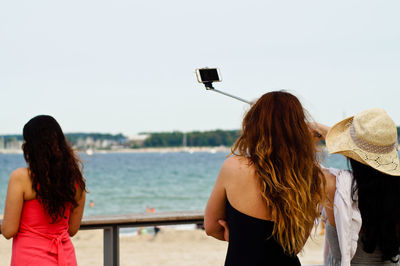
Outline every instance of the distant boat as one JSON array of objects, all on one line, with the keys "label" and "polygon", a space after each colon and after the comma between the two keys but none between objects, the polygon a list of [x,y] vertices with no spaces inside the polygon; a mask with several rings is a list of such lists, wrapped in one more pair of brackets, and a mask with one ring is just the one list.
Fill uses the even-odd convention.
[{"label": "distant boat", "polygon": [[193,154],[194,152],[195,151],[191,148],[187,147],[187,135],[184,131],[183,135],[182,144],[183,150],[184,152],[188,152],[189,154]]},{"label": "distant boat", "polygon": [[94,151],[93,150],[89,148],[90,149],[86,149],[86,153],[88,156],[92,156],[94,153]]}]

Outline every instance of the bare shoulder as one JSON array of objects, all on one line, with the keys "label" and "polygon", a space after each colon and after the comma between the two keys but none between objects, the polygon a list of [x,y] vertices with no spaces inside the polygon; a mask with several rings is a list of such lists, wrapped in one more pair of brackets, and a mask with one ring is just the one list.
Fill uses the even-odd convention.
[{"label": "bare shoulder", "polygon": [[11,173],[10,178],[9,185],[12,185],[19,188],[20,190],[24,192],[24,197],[29,195],[33,193],[32,190],[32,181],[29,175],[29,170],[26,168],[18,168]]},{"label": "bare shoulder", "polygon": [[235,155],[226,159],[223,164],[220,172],[220,176],[224,181],[228,181],[228,183],[232,183],[232,181],[237,182],[242,182],[239,180],[245,179],[247,179],[243,181],[248,181],[247,177],[253,175],[254,173],[254,167],[250,162],[248,158],[241,156],[235,156]]},{"label": "bare shoulder", "polygon": [[19,182],[23,183],[28,182],[30,181],[29,172],[27,168],[19,168],[15,170],[10,174],[10,182]]},{"label": "bare shoulder", "polygon": [[225,160],[223,164],[223,167],[228,168],[237,167],[241,162],[241,157],[239,156],[234,155],[232,156],[231,156],[226,159]]},{"label": "bare shoulder", "polygon": [[9,181],[9,187],[10,185],[17,188],[23,192],[24,194],[24,199],[27,200],[34,198],[34,193],[32,189],[32,182],[27,168],[18,168],[11,173]]},{"label": "bare shoulder", "polygon": [[237,156],[235,155],[230,157],[225,160],[222,166],[222,170],[235,173],[242,172],[247,172],[251,169],[252,169],[249,159],[246,158],[242,156]]}]

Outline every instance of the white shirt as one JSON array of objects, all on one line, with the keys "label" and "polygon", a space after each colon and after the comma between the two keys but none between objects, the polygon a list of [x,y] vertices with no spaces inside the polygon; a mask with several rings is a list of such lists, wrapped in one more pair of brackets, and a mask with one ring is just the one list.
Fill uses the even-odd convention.
[{"label": "white shirt", "polygon": [[[357,249],[357,243],[362,222],[360,213],[357,201],[353,201],[351,193],[352,189],[352,183],[353,177],[350,171],[331,168],[327,169],[334,175],[336,176],[336,189],[334,197],[334,216],[340,249],[341,257],[341,266],[350,266],[351,261]],[[329,252],[329,246],[326,238],[325,241],[324,260]],[[354,199],[357,200],[357,192],[354,195]]]}]

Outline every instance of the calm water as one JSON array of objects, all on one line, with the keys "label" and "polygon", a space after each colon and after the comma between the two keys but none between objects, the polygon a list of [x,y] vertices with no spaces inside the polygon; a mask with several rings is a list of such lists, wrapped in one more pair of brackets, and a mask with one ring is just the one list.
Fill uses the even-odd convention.
[{"label": "calm water", "polygon": [[[84,215],[116,214],[144,212],[146,206],[153,207],[157,211],[188,210],[199,210],[204,209],[216,177],[227,153],[219,152],[215,153],[199,152],[193,153],[179,152],[177,153],[122,153],[96,154],[89,156],[82,154],[81,159],[84,164],[84,175],[86,179],[89,192]],[[26,166],[22,154],[0,154],[0,213],[3,213],[4,205],[9,174],[16,168]],[[345,157],[338,155],[324,156],[323,165],[339,168],[347,168]],[[88,204],[92,200],[95,204],[94,208],[89,208]]]}]

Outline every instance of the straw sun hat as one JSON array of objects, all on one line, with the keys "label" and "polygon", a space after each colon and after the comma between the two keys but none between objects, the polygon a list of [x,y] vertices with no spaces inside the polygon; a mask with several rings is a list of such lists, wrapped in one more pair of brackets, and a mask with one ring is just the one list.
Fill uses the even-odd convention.
[{"label": "straw sun hat", "polygon": [[393,121],[383,109],[376,108],[364,111],[352,117],[347,118],[333,126],[328,133],[326,137],[326,142],[327,148],[330,153],[338,153],[364,164],[368,165],[377,170],[386,174],[394,176],[400,176],[400,165],[398,153],[398,145],[396,124]]}]

